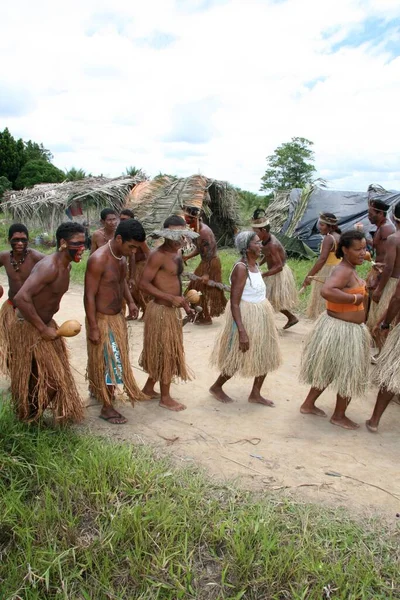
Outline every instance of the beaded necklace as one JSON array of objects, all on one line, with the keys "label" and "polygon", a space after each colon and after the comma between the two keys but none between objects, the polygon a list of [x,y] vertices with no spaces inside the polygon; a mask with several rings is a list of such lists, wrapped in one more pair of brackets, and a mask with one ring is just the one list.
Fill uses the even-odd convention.
[{"label": "beaded necklace", "polygon": [[17,260],[15,260],[12,249],[10,252],[10,263],[16,272],[20,271],[20,266],[24,263],[27,256],[29,252],[28,248],[23,255],[21,259]]}]

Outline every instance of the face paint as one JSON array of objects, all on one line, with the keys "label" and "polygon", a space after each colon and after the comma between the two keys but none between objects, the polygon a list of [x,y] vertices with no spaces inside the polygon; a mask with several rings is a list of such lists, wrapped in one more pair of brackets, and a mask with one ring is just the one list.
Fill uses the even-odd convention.
[{"label": "face paint", "polygon": [[68,253],[71,258],[73,262],[79,263],[81,261],[83,252],[85,251],[85,245],[80,242],[69,242],[67,246],[68,250]]},{"label": "face paint", "polygon": [[17,247],[18,246],[22,244],[22,250],[25,250],[28,244],[28,239],[25,237],[21,237],[23,238],[14,238],[10,240],[10,244],[14,251]]}]

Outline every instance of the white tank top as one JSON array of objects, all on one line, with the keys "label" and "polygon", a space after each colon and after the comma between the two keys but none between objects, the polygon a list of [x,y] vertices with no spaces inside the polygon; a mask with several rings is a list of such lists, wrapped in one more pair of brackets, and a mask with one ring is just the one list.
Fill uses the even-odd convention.
[{"label": "white tank top", "polygon": [[[245,286],[242,294],[241,301],[253,303],[260,303],[266,299],[266,287],[261,273],[258,269],[258,271],[254,273],[249,271],[246,280]],[[231,276],[238,263],[236,263],[233,268],[231,272],[230,279],[231,283]]]}]

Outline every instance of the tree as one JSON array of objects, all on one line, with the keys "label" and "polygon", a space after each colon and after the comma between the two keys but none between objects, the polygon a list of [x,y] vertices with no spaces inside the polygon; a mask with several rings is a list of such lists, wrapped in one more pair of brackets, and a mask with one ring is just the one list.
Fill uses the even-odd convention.
[{"label": "tree", "polygon": [[75,167],[71,167],[70,169],[65,172],[65,179],[68,181],[76,181],[85,179],[85,178],[91,176],[82,169],[76,169]]},{"label": "tree", "polygon": [[0,176],[0,200],[1,200],[4,194],[4,192],[10,189],[12,189],[12,183],[4,176]]},{"label": "tree", "polygon": [[239,210],[242,222],[247,223],[251,217],[256,208],[261,208],[265,209],[269,203],[272,198],[272,194],[267,195],[265,196],[248,191],[237,188],[238,198],[238,202]]},{"label": "tree", "polygon": [[24,157],[26,162],[33,160],[43,160],[50,163],[53,157],[52,153],[48,150],[44,148],[43,144],[38,144],[29,140],[28,142],[24,142]]},{"label": "tree", "polygon": [[149,180],[149,178],[145,171],[141,168],[136,168],[135,166],[131,166],[129,167],[128,167],[123,175],[125,175],[133,177],[140,177],[144,180]]},{"label": "tree", "polygon": [[0,132],[0,176],[6,177],[14,186],[14,184],[20,170],[25,163],[24,152],[24,144],[22,140],[15,140],[8,129],[9,128],[5,128],[4,131]]},{"label": "tree", "polygon": [[314,160],[314,154],[311,148],[313,142],[301,137],[293,137],[290,142],[280,145],[274,152],[274,154],[267,157],[268,167],[262,179],[261,190],[282,190],[296,188],[303,188],[307,183],[311,183],[316,170],[313,164],[311,164]]},{"label": "tree", "polygon": [[36,184],[41,183],[58,183],[65,180],[65,176],[64,172],[56,167],[51,163],[49,163],[44,160],[33,160],[26,163],[22,168],[15,183],[16,189],[21,189],[27,187],[31,187]]}]

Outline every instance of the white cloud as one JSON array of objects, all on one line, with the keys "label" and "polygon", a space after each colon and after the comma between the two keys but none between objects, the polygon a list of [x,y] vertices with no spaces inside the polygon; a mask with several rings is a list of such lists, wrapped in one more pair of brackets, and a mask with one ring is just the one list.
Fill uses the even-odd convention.
[{"label": "white cloud", "polygon": [[0,50],[4,59],[0,66],[0,93],[6,91],[0,104],[0,129],[7,125],[14,135],[40,142],[54,151],[56,165],[64,169],[73,165],[91,172],[118,175],[129,165],[139,166],[154,175],[160,171],[185,175],[198,172],[229,181],[246,189],[257,191],[266,165],[265,156],[295,135],[313,140],[319,174],[329,179],[332,188],[365,190],[372,181],[400,190],[398,158],[400,87],[400,58],[398,0],[289,0],[277,2],[258,0],[152,0],[145,2],[122,0],[72,0],[68,3],[17,0],[10,5],[0,24]]}]

